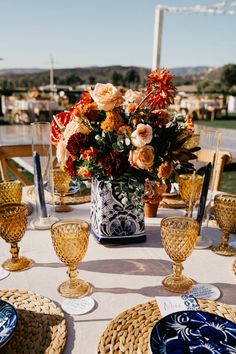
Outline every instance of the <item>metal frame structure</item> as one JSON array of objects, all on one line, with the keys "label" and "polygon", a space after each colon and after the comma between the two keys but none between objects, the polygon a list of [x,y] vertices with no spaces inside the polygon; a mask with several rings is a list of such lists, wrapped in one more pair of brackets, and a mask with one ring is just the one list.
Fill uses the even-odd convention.
[{"label": "metal frame structure", "polygon": [[232,8],[236,6],[236,1],[224,1],[209,5],[197,5],[190,7],[173,7],[157,5],[155,9],[154,37],[153,46],[153,56],[152,69],[154,70],[160,67],[161,51],[162,40],[163,26],[164,16],[164,12],[179,13],[202,13],[226,15],[232,15],[236,14],[236,11]]}]

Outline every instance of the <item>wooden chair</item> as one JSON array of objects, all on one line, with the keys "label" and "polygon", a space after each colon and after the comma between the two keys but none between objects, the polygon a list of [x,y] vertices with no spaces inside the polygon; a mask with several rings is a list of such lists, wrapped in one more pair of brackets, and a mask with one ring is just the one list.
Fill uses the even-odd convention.
[{"label": "wooden chair", "polygon": [[216,169],[215,174],[215,178],[213,188],[214,191],[220,190],[220,186],[222,175],[224,168],[224,166],[232,161],[232,154],[226,151],[219,151],[217,155],[217,159],[215,162],[216,155],[216,151],[211,149],[204,149],[204,148],[202,149],[196,153],[198,157],[197,161],[206,163],[211,162],[212,164],[216,163],[215,164],[214,168]]},{"label": "wooden chair", "polygon": [[[33,175],[33,168],[32,149],[32,145],[9,145],[7,146],[0,146],[0,170],[1,176],[3,181],[9,181],[8,170],[11,170],[16,177],[25,185],[32,185],[32,181],[25,176],[15,165],[13,161],[17,162],[19,164],[24,168],[28,170]],[[55,148],[56,147],[52,146],[53,153],[55,156]]]}]

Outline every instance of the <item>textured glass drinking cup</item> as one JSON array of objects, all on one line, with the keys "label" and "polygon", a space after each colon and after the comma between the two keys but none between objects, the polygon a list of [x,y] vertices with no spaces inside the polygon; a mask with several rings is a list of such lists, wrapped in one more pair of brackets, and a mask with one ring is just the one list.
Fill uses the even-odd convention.
[{"label": "textured glass drinking cup", "polygon": [[71,180],[71,176],[68,173],[68,172],[62,170],[58,168],[59,169],[53,169],[53,175],[54,187],[57,193],[58,191],[60,198],[60,204],[55,207],[56,212],[68,212],[72,210],[72,208],[64,203],[64,199],[66,194],[69,190]]},{"label": "textured glass drinking cup", "polygon": [[183,267],[182,262],[186,260],[192,253],[198,236],[199,225],[197,221],[191,218],[185,217],[168,217],[161,220],[161,236],[163,245],[166,252],[173,262],[173,273],[165,278],[162,282],[163,286],[170,291],[178,293],[187,293],[194,284],[193,280],[188,278],[182,274]]},{"label": "textured glass drinking cup", "polygon": [[228,244],[229,240],[230,233],[236,230],[236,195],[224,194],[217,194],[214,199],[214,214],[217,222],[222,231],[221,241],[220,244],[212,246],[212,250],[216,253],[220,255],[227,256],[231,256],[236,255],[236,249]]},{"label": "textured glass drinking cup", "polygon": [[30,268],[32,264],[31,260],[25,257],[19,256],[19,250],[18,243],[24,235],[27,227],[27,207],[25,204],[17,203],[10,204],[4,204],[0,205],[0,236],[7,242],[11,244],[10,253],[12,254],[12,258],[5,261],[2,265],[6,270],[11,271],[17,271]]},{"label": "textured glass drinking cup", "polygon": [[53,246],[56,253],[59,259],[69,267],[67,273],[69,277],[68,281],[62,283],[58,288],[59,293],[63,296],[67,298],[79,298],[85,296],[91,292],[91,287],[88,283],[83,280],[77,278],[77,266],[82,260],[86,252],[88,247],[89,237],[89,231],[90,229],[88,223],[79,219],[74,220],[69,220],[59,221],[55,223],[51,227],[51,234]]},{"label": "textured glass drinking cup", "polygon": [[22,184],[21,182],[16,180],[17,181],[4,182],[0,183],[0,204],[13,203],[21,203],[22,197]]},{"label": "textured glass drinking cup", "polygon": [[190,174],[182,174],[178,176],[178,180],[179,192],[182,199],[186,204],[186,216],[187,216],[192,213],[192,210],[189,210],[189,205],[191,201],[191,205],[190,208],[192,209],[197,201],[199,199],[203,183],[203,177],[199,175],[195,174],[196,175]]}]

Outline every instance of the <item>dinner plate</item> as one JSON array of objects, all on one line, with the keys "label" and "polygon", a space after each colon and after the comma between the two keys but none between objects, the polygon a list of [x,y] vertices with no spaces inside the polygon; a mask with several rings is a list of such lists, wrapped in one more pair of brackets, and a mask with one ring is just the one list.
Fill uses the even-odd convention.
[{"label": "dinner plate", "polygon": [[17,323],[17,313],[14,307],[10,304],[0,299],[0,348],[1,348],[6,344],[13,334],[16,329]]},{"label": "dinner plate", "polygon": [[151,332],[150,337],[149,346],[151,354],[184,354],[191,353],[195,354],[200,353],[218,353],[231,354],[236,353],[236,324],[218,315],[202,311],[179,311],[166,316],[156,323]]}]

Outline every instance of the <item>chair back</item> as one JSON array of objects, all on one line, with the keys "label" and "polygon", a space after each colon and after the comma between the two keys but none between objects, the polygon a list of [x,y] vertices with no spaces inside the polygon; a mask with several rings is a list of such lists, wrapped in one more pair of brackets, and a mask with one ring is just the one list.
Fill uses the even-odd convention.
[{"label": "chair back", "polygon": [[[227,164],[231,162],[232,158],[232,156],[230,152],[226,151],[219,151],[216,157],[216,151],[212,149],[204,149],[205,148],[202,149],[196,153],[197,157],[197,161],[207,163],[211,162],[214,167],[215,172],[213,188],[214,191],[220,190],[220,186],[222,175],[224,168],[225,164]],[[214,158],[217,158],[216,162]]]}]

